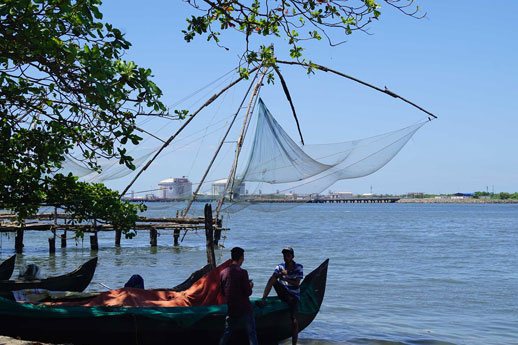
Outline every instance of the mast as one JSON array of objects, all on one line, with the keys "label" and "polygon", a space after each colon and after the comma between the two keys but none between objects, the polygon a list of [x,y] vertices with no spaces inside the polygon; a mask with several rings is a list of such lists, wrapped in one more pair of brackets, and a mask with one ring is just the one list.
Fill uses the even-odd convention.
[{"label": "mast", "polygon": [[183,216],[185,217],[190,209],[191,206],[195,199],[211,168],[216,158],[219,153],[221,148],[227,137],[242,107],[245,102],[248,95],[257,77],[260,72],[258,72],[254,77],[241,102],[232,120],[218,147],[201,180],[200,181],[187,206],[183,212]]},{"label": "mast", "polygon": [[225,189],[221,196],[216,209],[215,213],[217,218],[218,216],[224,201],[225,195],[227,190],[229,190],[229,201],[232,202],[232,196],[239,155],[242,147],[245,134],[248,127],[247,124],[249,120],[249,117],[255,106],[262,83],[265,75],[269,68],[270,67],[263,67],[259,80],[255,86],[250,99],[245,115],[241,132],[237,142],[234,161],[228,177],[226,183]]}]

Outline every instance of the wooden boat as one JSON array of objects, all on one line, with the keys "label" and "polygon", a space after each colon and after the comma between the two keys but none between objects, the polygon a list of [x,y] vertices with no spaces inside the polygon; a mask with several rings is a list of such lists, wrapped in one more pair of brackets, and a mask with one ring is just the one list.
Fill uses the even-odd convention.
[{"label": "wooden boat", "polygon": [[54,291],[69,291],[82,292],[90,283],[94,275],[97,262],[97,257],[88,261],[72,272],[64,275],[38,280],[32,280],[28,281],[24,280],[0,280],[0,293],[4,294],[14,290],[33,289],[44,289]]},{"label": "wooden boat", "polygon": [[8,280],[11,276],[13,272],[14,268],[15,261],[16,255],[11,256],[11,257],[0,264],[0,280]]},{"label": "wooden boat", "polygon": [[[28,340],[47,342],[82,344],[138,344],[142,345],[177,344],[217,344],[222,333],[227,309],[226,305],[193,307],[149,308],[133,307],[91,307],[35,305],[15,302],[0,298],[0,334]],[[277,297],[269,297],[265,307],[260,308],[253,303],[258,336],[260,344],[275,344],[291,336],[291,322],[288,306]],[[300,331],[308,326],[317,314],[324,297],[327,275],[328,259],[306,277],[301,284],[301,299],[298,318]],[[231,344],[243,344],[248,342],[242,329],[234,335]]]}]

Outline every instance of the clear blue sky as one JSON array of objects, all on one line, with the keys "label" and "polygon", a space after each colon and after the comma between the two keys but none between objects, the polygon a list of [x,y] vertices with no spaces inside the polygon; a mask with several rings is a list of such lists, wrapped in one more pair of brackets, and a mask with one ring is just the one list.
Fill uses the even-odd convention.
[{"label": "clear blue sky", "polygon": [[[385,86],[438,115],[439,119],[424,126],[395,158],[381,170],[367,177],[339,182],[330,189],[363,193],[369,192],[371,185],[375,193],[396,193],[417,192],[436,193],[471,192],[479,190],[518,192],[518,159],[516,155],[518,119],[518,48],[516,36],[518,32],[518,2],[512,0],[468,1],[416,1],[427,14],[425,19],[417,20],[403,16],[392,8],[384,7],[379,21],[370,25],[370,36],[359,32],[348,37],[348,42],[338,47],[329,47],[325,41],[307,45],[306,56],[314,61],[380,86]],[[101,8],[105,20],[121,29],[133,45],[125,58],[153,70],[154,79],[163,91],[165,104],[171,105],[235,67],[243,45],[242,37],[232,34],[224,34],[222,40],[231,50],[224,50],[200,38],[186,44],[180,31],[185,28],[185,19],[194,10],[182,1],[152,1],[144,2],[131,0],[123,2],[105,1]],[[424,114],[402,102],[349,81],[321,73],[308,77],[303,70],[285,66],[283,71],[299,114],[302,129],[307,143],[327,143],[357,139],[404,127],[424,118]],[[133,187],[135,191],[156,188],[158,180],[187,174],[192,181],[198,180],[217,142],[217,132],[212,139],[205,128],[233,112],[227,104],[235,104],[241,95],[237,90],[227,99],[193,125],[192,134],[197,130],[208,135],[203,141],[175,149],[150,168]],[[291,136],[296,137],[296,130],[283,94],[278,85],[263,87],[262,98]],[[180,123],[161,123],[147,127],[166,139]],[[106,184],[121,189],[129,182],[128,178]],[[226,144],[225,153],[231,156],[234,147]],[[220,166],[216,173],[225,178],[226,171]],[[285,58],[286,54],[279,46],[276,54]],[[183,109],[189,106],[189,101],[178,106]]]}]

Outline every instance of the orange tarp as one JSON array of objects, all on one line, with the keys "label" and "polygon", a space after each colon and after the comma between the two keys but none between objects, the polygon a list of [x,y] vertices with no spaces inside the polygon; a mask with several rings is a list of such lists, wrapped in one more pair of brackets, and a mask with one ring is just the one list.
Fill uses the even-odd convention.
[{"label": "orange tarp", "polygon": [[52,303],[57,305],[78,306],[115,306],[138,307],[185,307],[198,306],[217,305],[227,303],[221,292],[219,275],[222,270],[230,265],[231,261],[230,259],[202,277],[187,290],[181,292],[144,290],[135,288],[124,288],[112,290],[104,292],[92,299],[80,302],[64,302]]}]

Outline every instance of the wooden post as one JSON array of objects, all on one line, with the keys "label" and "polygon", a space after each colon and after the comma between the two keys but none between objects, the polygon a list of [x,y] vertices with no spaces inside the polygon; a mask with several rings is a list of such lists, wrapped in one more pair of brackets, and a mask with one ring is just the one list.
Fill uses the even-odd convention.
[{"label": "wooden post", "polygon": [[90,237],[90,240],[91,250],[98,250],[98,239],[96,231],[93,236],[92,234]]},{"label": "wooden post", "polygon": [[58,219],[57,212],[57,207],[55,207],[54,214],[54,225],[52,228],[53,237],[51,238],[49,238],[49,253],[51,254],[55,253],[56,232],[57,222],[57,217]]},{"label": "wooden post", "polygon": [[217,246],[218,246],[218,243],[221,237],[222,219],[217,219],[217,228],[214,233],[214,245]]},{"label": "wooden post", "polygon": [[64,232],[61,236],[61,248],[66,248],[67,243],[66,242],[67,231],[65,229]]},{"label": "wooden post", "polygon": [[49,253],[53,254],[54,252],[55,254],[55,237],[51,237],[53,238],[48,238],[49,246]]},{"label": "wooden post", "polygon": [[179,229],[175,229],[174,232],[173,237],[174,235],[174,246],[179,246],[179,241],[180,231]]},{"label": "wooden post", "polygon": [[150,243],[151,247],[156,247],[157,245],[157,230],[155,228],[151,228],[150,231]]},{"label": "wooden post", "polygon": [[96,221],[94,218],[94,224],[93,228],[94,230],[94,234],[90,236],[90,240],[91,250],[98,250],[98,241],[97,230]]},{"label": "wooden post", "polygon": [[24,232],[23,228],[19,229],[18,228],[17,233],[15,239],[15,252],[18,253],[22,253],[24,245],[23,242],[23,238]]},{"label": "wooden post", "polygon": [[216,263],[214,249],[214,232],[213,227],[212,208],[210,204],[206,204],[204,209],[205,223],[206,243],[207,263],[213,267],[216,267]]},{"label": "wooden post", "polygon": [[121,241],[121,237],[122,231],[120,230],[116,230],[115,237],[115,245],[116,247],[120,247]]}]

